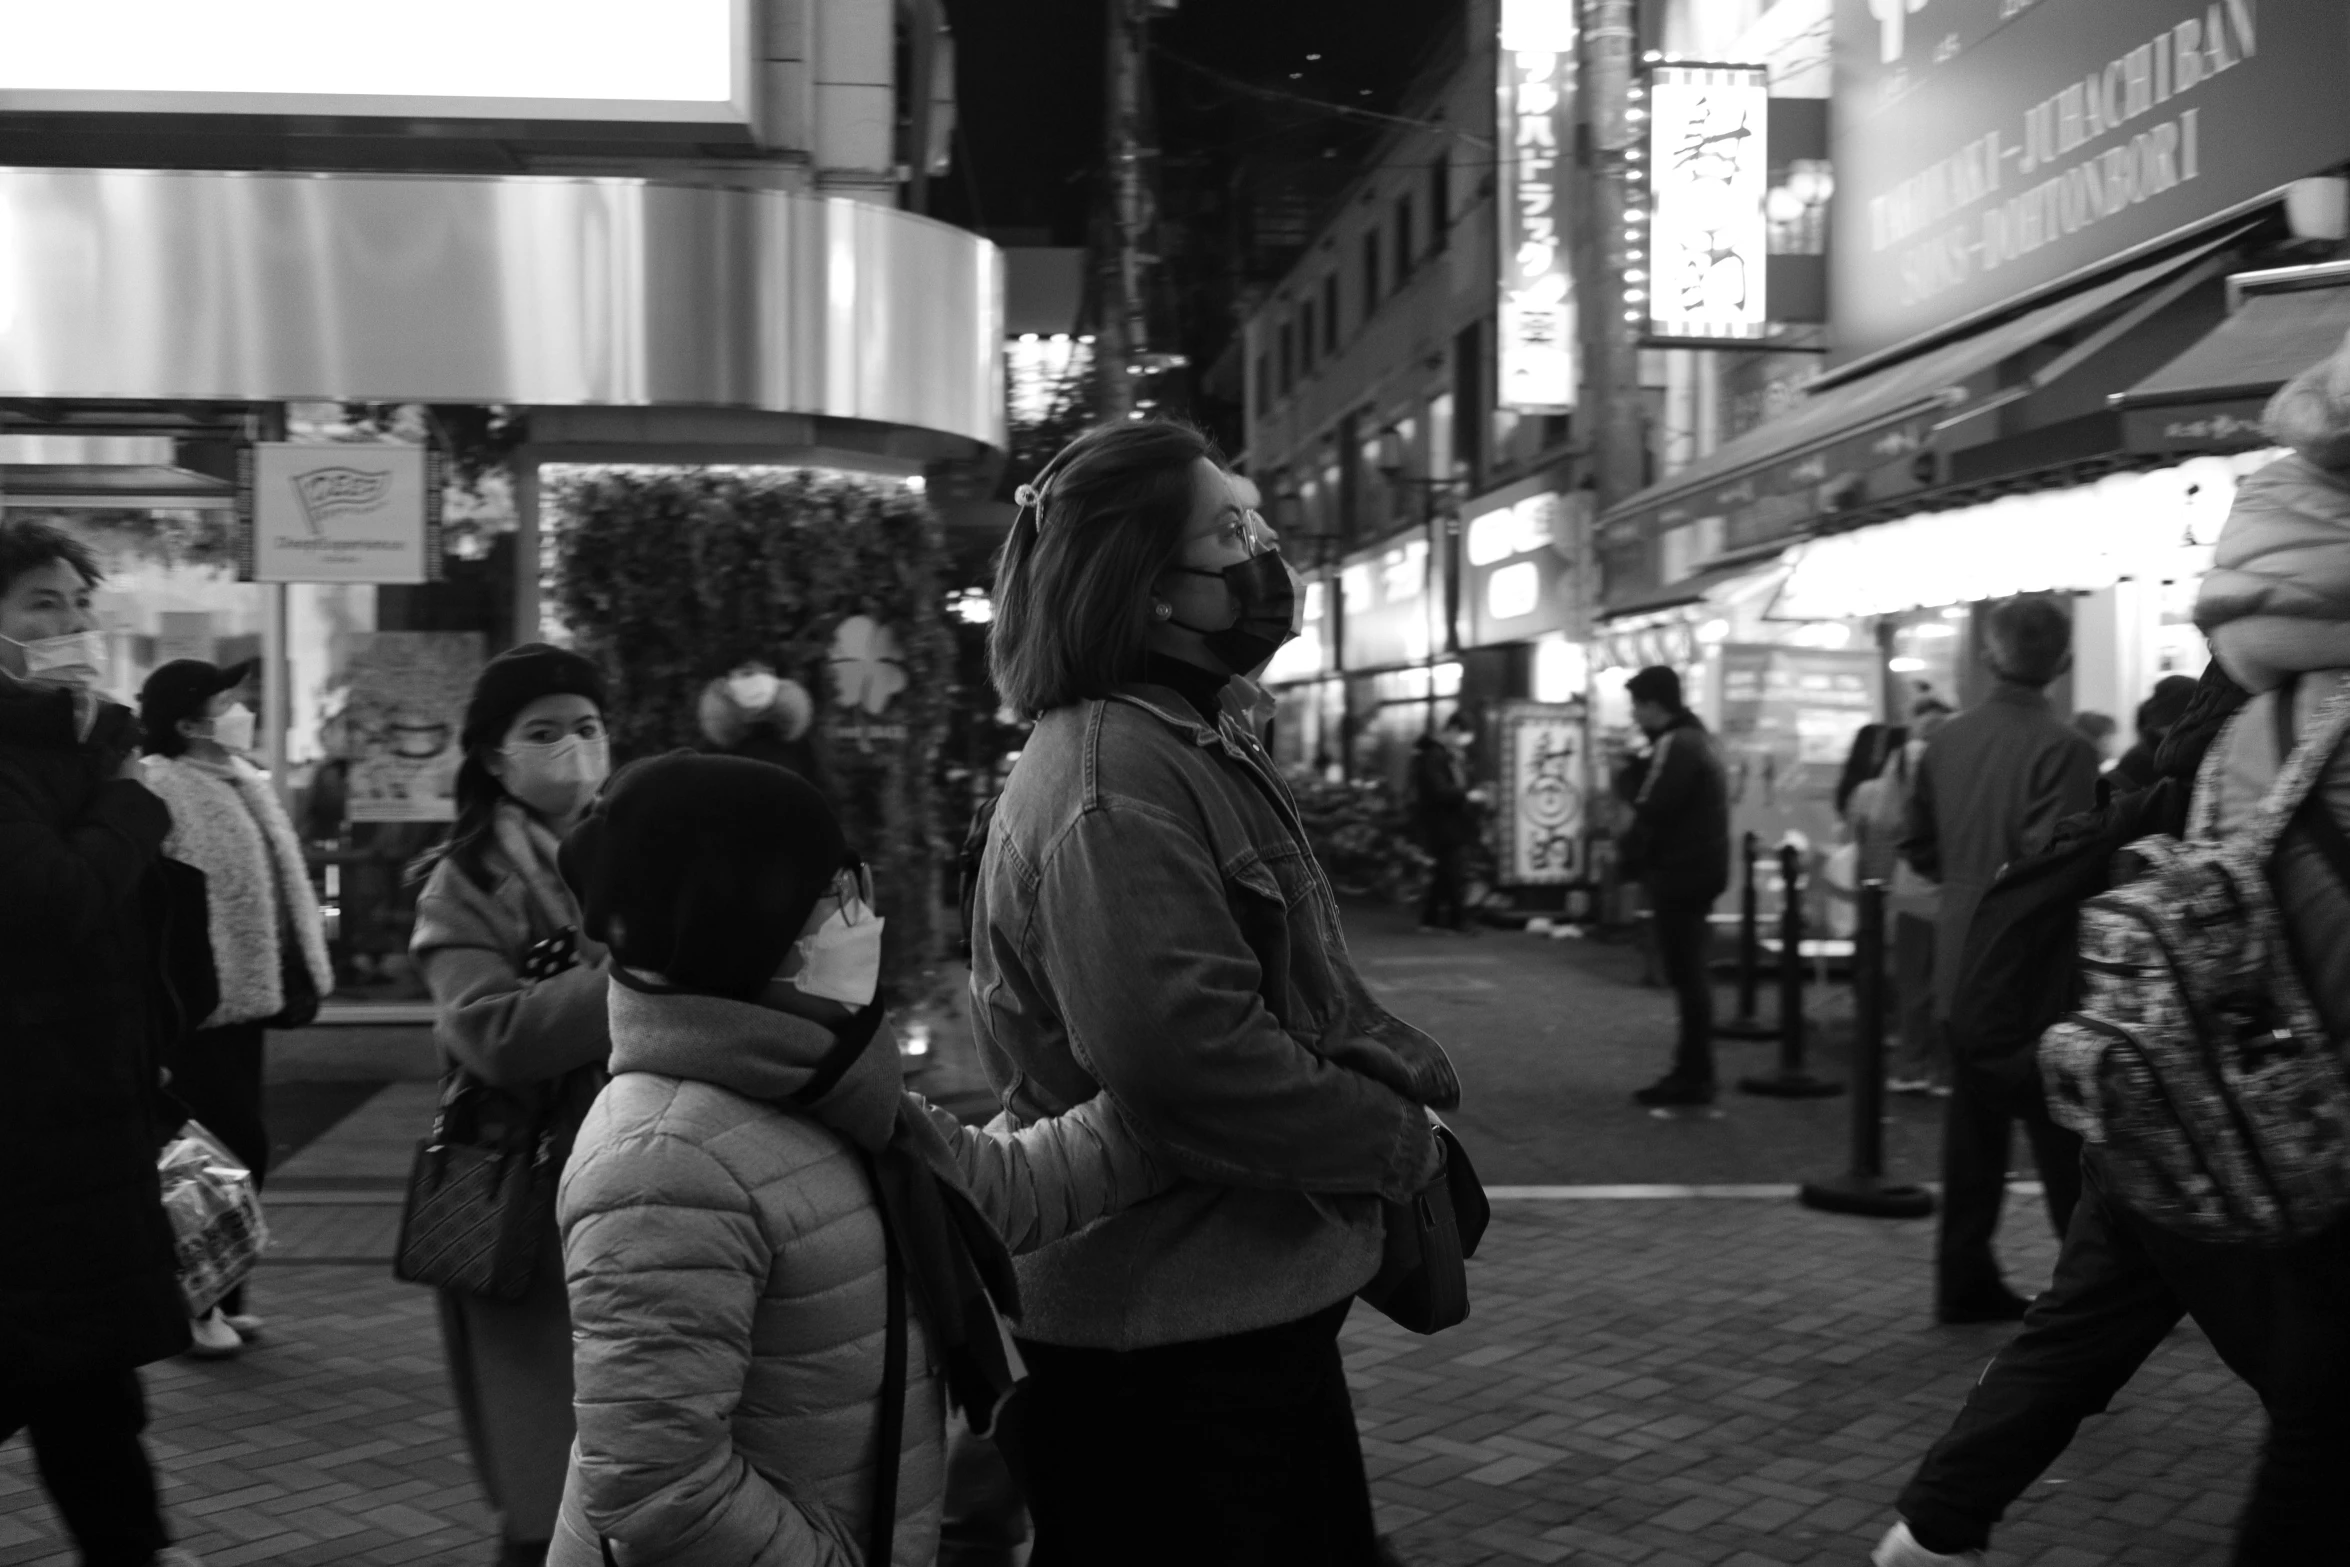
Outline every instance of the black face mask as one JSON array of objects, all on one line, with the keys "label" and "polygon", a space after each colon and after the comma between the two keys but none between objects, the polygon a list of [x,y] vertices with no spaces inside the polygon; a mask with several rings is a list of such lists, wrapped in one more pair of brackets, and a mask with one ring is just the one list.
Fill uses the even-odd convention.
[{"label": "black face mask", "polygon": [[1172,568],[1182,573],[1220,578],[1237,603],[1238,612],[1230,627],[1212,630],[1173,619],[1169,623],[1200,634],[1204,646],[1235,673],[1245,674],[1267,662],[1280,647],[1299,634],[1302,608],[1296,577],[1278,551],[1267,551],[1219,571],[1186,567]]}]

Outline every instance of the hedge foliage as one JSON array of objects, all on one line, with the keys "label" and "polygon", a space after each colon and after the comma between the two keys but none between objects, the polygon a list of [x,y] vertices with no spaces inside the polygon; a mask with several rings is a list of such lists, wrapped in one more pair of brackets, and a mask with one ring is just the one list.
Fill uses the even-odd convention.
[{"label": "hedge foliage", "polygon": [[[942,534],[922,499],[896,483],[827,471],[759,469],[599,468],[559,478],[549,488],[554,599],[582,651],[600,662],[610,679],[616,760],[706,746],[697,726],[697,702],[705,684],[746,661],[760,661],[807,686],[818,704],[813,740],[849,838],[872,865],[887,930],[884,976],[892,1002],[909,999],[937,949],[936,868],[946,853],[935,828],[934,763],[945,725],[954,650],[941,605]],[[862,613],[894,632],[908,683],[881,715],[842,710],[828,656],[841,621]],[[851,739],[842,732],[862,726],[904,726],[903,740]]]}]

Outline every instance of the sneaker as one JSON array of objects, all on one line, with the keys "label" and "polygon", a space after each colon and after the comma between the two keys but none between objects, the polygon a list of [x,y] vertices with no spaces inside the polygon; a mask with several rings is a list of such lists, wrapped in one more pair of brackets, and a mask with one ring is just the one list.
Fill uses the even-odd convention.
[{"label": "sneaker", "polygon": [[1952,1553],[1937,1553],[1927,1549],[1916,1541],[1905,1521],[1897,1520],[1870,1556],[1873,1567],[1984,1567],[1985,1553],[1977,1549]]},{"label": "sneaker", "polygon": [[265,1318],[249,1313],[230,1313],[222,1312],[222,1319],[241,1339],[252,1340],[260,1337],[266,1325]]},{"label": "sneaker", "polygon": [[1669,1075],[1633,1093],[1634,1103],[1647,1107],[1697,1106],[1711,1104],[1715,1096],[1715,1086],[1709,1082],[1699,1083]]},{"label": "sneaker", "polygon": [[193,1359],[231,1359],[242,1349],[244,1341],[224,1319],[223,1314],[216,1308],[191,1322],[192,1343],[184,1353]]}]

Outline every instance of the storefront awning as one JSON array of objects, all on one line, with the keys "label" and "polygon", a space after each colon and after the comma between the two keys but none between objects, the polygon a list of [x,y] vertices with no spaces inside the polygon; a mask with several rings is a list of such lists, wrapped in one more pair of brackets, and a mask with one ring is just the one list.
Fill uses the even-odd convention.
[{"label": "storefront awning", "polygon": [[1957,342],[1811,396],[1800,407],[1725,445],[1683,473],[1617,508],[1601,522],[1608,613],[1618,613],[1683,571],[1792,538],[1826,515],[1925,486],[1910,469],[1937,429],[1970,402],[2013,393],[1984,385],[1993,368],[2039,344],[2089,325],[2178,278],[2239,237],[2233,232],[2185,253],[2131,271]]},{"label": "storefront awning", "polygon": [[1695,605],[1718,603],[1740,595],[1742,589],[1759,586],[1780,570],[1781,558],[1777,551],[1763,556],[1706,568],[1676,582],[1610,602],[1601,618],[1604,623]]},{"label": "storefront awning", "polygon": [[2133,451],[2166,452],[2261,444],[2260,421],[2267,400],[2290,378],[2330,355],[2350,331],[2350,268],[2292,269],[2310,275],[2289,288],[2245,290],[2240,304],[2220,325],[2178,357],[2112,400],[2123,411],[2125,438]]}]

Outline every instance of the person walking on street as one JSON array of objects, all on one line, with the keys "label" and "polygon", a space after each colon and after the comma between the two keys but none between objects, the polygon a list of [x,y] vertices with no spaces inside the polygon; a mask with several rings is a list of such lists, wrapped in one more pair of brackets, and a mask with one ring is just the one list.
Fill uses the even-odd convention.
[{"label": "person walking on street", "polygon": [[[247,759],[255,740],[253,712],[237,695],[254,670],[249,663],[224,669],[200,660],[175,660],[154,671],[141,690],[140,716],[148,754],[143,782],[170,809],[173,825],[164,854],[203,872],[207,894],[207,931],[220,1001],[169,1053],[172,1094],[262,1183],[269,1165],[270,1139],[263,1118],[264,1029],[303,1027],[334,984],[319,909],[299,840],[266,775]],[[212,1359],[231,1355],[262,1329],[261,1319],[247,1311],[242,1284],[194,1324],[192,1353]]]},{"label": "person walking on street", "polygon": [[1438,1044],[1380,1008],[1348,958],[1335,900],[1281,776],[1241,716],[1256,689],[1248,680],[1297,629],[1298,587],[1275,539],[1193,429],[1152,419],[1090,430],[1025,486],[996,580],[989,663],[1005,702],[1036,721],[991,823],[975,887],[972,1004],[981,1061],[1016,1126],[1061,1113],[1106,1091],[1182,1181],[1148,1204],[1017,1260],[1028,1402],[1020,1426],[1036,1540],[1031,1565],[1358,1567],[1378,1550],[1367,1479],[1337,1338],[1355,1294],[1379,1272],[1384,1246],[1381,1196],[1400,1201],[1435,1179],[1444,1158],[1428,1109],[1457,1102],[1458,1079]]},{"label": "person walking on street", "polygon": [[[579,907],[557,868],[560,836],[579,820],[609,772],[604,678],[587,658],[543,644],[524,644],[493,658],[479,675],[463,720],[456,820],[447,843],[430,860],[410,946],[435,1003],[435,1039],[450,1072],[466,1074],[489,1106],[482,1116],[507,1126],[552,1131],[554,1159],[564,1158],[602,1083],[609,1049],[605,948],[583,933]],[[559,1238],[551,1213],[543,1226],[529,1290],[511,1302],[445,1289],[438,1293],[443,1343],[465,1436],[486,1497],[499,1519],[504,1567],[530,1567],[543,1559],[554,1530],[574,1431],[571,1326]]]},{"label": "person walking on street", "polygon": [[1683,700],[1680,677],[1669,667],[1651,666],[1636,673],[1627,684],[1634,720],[1653,745],[1646,758],[1634,758],[1617,772],[1615,790],[1631,807],[1633,820],[1622,841],[1621,860],[1626,876],[1637,878],[1646,893],[1658,959],[1678,1004],[1678,1037],[1671,1068],[1663,1077],[1632,1095],[1636,1103],[1653,1108],[1710,1104],[1715,1095],[1712,982],[1708,967],[1711,910],[1729,883],[1728,796],[1723,766],[1712,736]]},{"label": "person walking on street", "polygon": [[903,1090],[899,1054],[879,997],[882,921],[825,797],[807,781],[765,762],[677,753],[625,768],[561,852],[562,867],[595,936],[611,946],[612,1079],[583,1125],[558,1197],[574,1323],[578,1432],[550,1567],[598,1567],[616,1561],[929,1564],[938,1546],[948,1400],[986,1431],[1013,1381],[995,1311],[1018,1309],[1008,1253],[1044,1246],[1167,1185],[1107,1094],[1014,1133],[973,1131]]},{"label": "person walking on street", "polygon": [[[2071,622],[2056,599],[2031,594],[2003,601],[1988,615],[1984,658],[1997,683],[1986,701],[1952,719],[1927,748],[1917,770],[1901,854],[1915,872],[1940,886],[1934,962],[1935,1023],[1947,1031],[1964,945],[1977,905],[2002,866],[2047,845],[2057,822],[2096,804],[2097,752],[2076,729],[2054,716],[2044,689],[2071,665]],[[2055,1232],[2063,1236],[2079,1191],[2080,1138],[2051,1121],[2036,1081],[2020,1093],[2008,1091],[1972,1057],[1967,1038],[1946,1039],[1953,1077],[1945,1127],[1935,1286],[1936,1316],[1945,1323],[2019,1320],[2027,1304],[2003,1282],[1992,1244],[2004,1198],[2013,1123],[2021,1118],[2031,1142]]]},{"label": "person walking on street", "polygon": [[[2084,1185],[2049,1292],[2033,1304],[2022,1331],[1993,1361],[1896,1502],[1899,1516],[1875,1554],[1877,1567],[1939,1567],[1980,1560],[1992,1527],[2068,1445],[2081,1419],[2104,1408],[2185,1314],[2193,1316],[2225,1363],[2259,1394],[2271,1421],[2237,1531],[2238,1567],[2293,1567],[2343,1556],[2338,1484],[2350,1467],[2350,1223],[2278,1248],[2176,1235],[2134,1211],[2112,1189],[2104,1149],[2089,1145]],[[2145,789],[2104,806],[2106,842],[2187,830],[2191,790],[2217,790],[2216,834],[2243,825],[2270,789],[2297,737],[2311,734],[2327,700],[2350,689],[2350,341],[2335,358],[2292,381],[2269,405],[2269,434],[2294,450],[2243,480],[2198,597],[2195,622],[2210,638],[2216,662],[2184,704],[2168,680],[2156,690],[2163,736],[2143,777]],[[2335,752],[2273,855],[2267,871],[2290,959],[2329,1038],[2350,1039],[2350,748]]]},{"label": "person walking on street", "polygon": [[1933,948],[1940,890],[1901,859],[1897,848],[1905,833],[1909,801],[1924,752],[1952,714],[1938,698],[1923,695],[1913,702],[1907,731],[1875,776],[1854,789],[1848,814],[1860,851],[1859,879],[1888,883],[1887,913],[1891,921],[1892,1003],[1897,1018],[1898,1042],[1888,1062],[1887,1090],[1899,1094],[1948,1093],[1949,1069],[1933,1008]]},{"label": "person walking on street", "polygon": [[162,1205],[156,1155],[170,1124],[157,1102],[158,1052],[177,1000],[162,983],[164,924],[172,914],[160,867],[171,814],[142,784],[134,715],[100,696],[108,649],[90,605],[99,570],[85,546],[45,523],[0,520],[0,1017],[6,1017],[7,1091],[0,1094],[0,1142],[12,1159],[0,1206],[0,1442],[26,1430],[44,1486],[85,1562],[100,1567],[194,1562],[171,1546],[142,1434],[148,1418],[138,1368],[184,1350],[191,1330],[178,1286],[173,1232]]},{"label": "person walking on street", "polygon": [[1465,759],[1474,736],[1473,723],[1463,714],[1455,711],[1441,727],[1418,740],[1412,764],[1412,806],[1416,829],[1433,862],[1418,927],[1423,931],[1469,931],[1464,903],[1466,854],[1477,834],[1475,804],[1466,776]]}]

